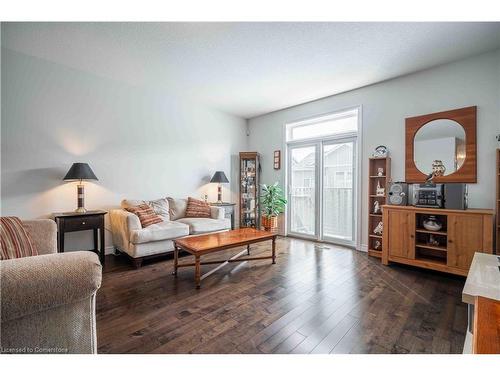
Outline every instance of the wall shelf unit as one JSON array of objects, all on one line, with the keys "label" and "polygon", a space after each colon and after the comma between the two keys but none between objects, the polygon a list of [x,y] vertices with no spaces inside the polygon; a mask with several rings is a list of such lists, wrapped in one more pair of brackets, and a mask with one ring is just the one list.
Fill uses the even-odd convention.
[{"label": "wall shelf unit", "polygon": [[[374,230],[381,221],[382,223],[382,205],[387,204],[387,193],[388,183],[390,179],[391,171],[391,160],[389,156],[384,158],[369,158],[368,175],[368,207],[369,211],[368,220],[368,255],[381,258],[383,243],[383,239],[381,235],[375,235]],[[377,186],[384,187],[384,195],[377,195]],[[375,202],[378,202],[380,208],[380,212],[374,212],[374,208]]]}]

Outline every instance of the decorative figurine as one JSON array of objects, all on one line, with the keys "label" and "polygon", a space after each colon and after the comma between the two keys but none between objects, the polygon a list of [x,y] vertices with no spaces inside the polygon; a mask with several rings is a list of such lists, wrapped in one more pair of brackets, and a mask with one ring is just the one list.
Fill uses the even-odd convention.
[{"label": "decorative figurine", "polygon": [[381,220],[373,231],[374,234],[378,235],[382,235],[383,231],[383,223]]},{"label": "decorative figurine", "polygon": [[429,237],[428,244],[428,245],[435,246],[439,246],[440,244],[438,240],[434,237],[435,236],[431,234]]},{"label": "decorative figurine", "polygon": [[374,249],[376,250],[380,250],[381,246],[381,242],[377,240],[376,239]]},{"label": "decorative figurine", "polygon": [[446,171],[446,168],[441,160],[434,160],[432,163],[432,172],[428,175],[426,179],[426,183],[428,184],[432,183],[433,179],[437,177],[443,176]]},{"label": "decorative figurine", "polygon": [[380,203],[378,201],[374,201],[373,206],[373,213],[375,214],[379,214],[381,211],[380,207]]},{"label": "decorative figurine", "polygon": [[381,187],[380,182],[381,181],[377,181],[376,195],[379,196],[384,196],[385,194],[385,188]]},{"label": "decorative figurine", "polygon": [[384,169],[380,167],[378,169],[378,174],[377,172],[378,177],[383,177],[384,175]]}]

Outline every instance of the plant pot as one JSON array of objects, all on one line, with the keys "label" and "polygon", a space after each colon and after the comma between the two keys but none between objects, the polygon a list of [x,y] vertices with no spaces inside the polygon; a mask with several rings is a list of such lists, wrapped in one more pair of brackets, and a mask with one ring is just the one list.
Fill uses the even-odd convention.
[{"label": "plant pot", "polygon": [[262,219],[262,225],[264,228],[264,230],[273,232],[277,230],[278,225],[277,218],[276,216],[263,216]]}]

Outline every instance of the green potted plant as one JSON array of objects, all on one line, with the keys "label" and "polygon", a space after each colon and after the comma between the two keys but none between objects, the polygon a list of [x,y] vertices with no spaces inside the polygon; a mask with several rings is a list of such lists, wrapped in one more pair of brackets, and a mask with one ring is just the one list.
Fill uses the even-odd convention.
[{"label": "green potted plant", "polygon": [[287,201],[281,188],[276,181],[273,185],[269,185],[263,184],[262,187],[261,203],[262,211],[262,224],[265,230],[270,231],[277,231],[277,219],[278,215],[284,212]]}]

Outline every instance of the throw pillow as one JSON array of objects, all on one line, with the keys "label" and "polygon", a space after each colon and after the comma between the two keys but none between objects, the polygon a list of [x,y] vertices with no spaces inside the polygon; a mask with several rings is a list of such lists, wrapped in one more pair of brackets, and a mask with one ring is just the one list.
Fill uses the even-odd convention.
[{"label": "throw pillow", "polygon": [[163,220],[159,216],[155,214],[153,210],[149,205],[145,204],[141,204],[133,207],[124,208],[128,211],[138,216],[142,227],[145,228],[153,224],[161,223]]},{"label": "throw pillow", "polygon": [[170,220],[176,220],[182,218],[186,216],[187,200],[185,199],[177,199],[169,197],[167,198],[169,205]]},{"label": "throw pillow", "polygon": [[155,213],[163,219],[163,221],[168,221],[170,220],[169,207],[169,203],[167,199],[165,198],[161,198],[156,200],[146,201],[146,202],[153,210]]},{"label": "throw pillow", "polygon": [[137,200],[123,199],[121,202],[121,208],[125,209],[127,208],[137,206],[146,203],[144,200]]},{"label": "throw pillow", "polygon": [[18,217],[0,217],[0,232],[1,240],[0,259],[4,260],[38,255],[38,253],[34,247],[31,238]]},{"label": "throw pillow", "polygon": [[121,202],[121,207],[124,209],[141,205],[142,204],[146,204],[150,206],[157,215],[161,217],[165,221],[170,221],[169,203],[166,198],[159,198],[159,199],[147,201],[143,200],[135,200],[123,199]]},{"label": "throw pillow", "polygon": [[186,211],[186,217],[201,218],[210,218],[211,216],[211,212],[210,205],[207,203],[201,200],[193,199],[195,198],[188,197],[188,199]]}]

